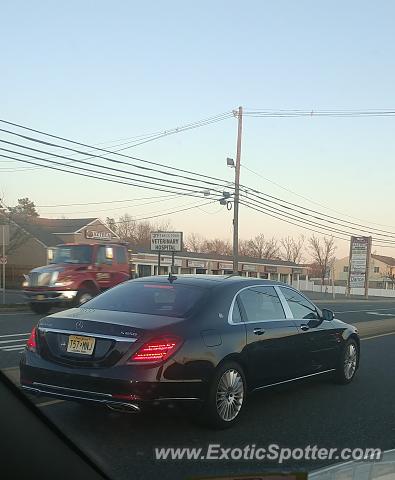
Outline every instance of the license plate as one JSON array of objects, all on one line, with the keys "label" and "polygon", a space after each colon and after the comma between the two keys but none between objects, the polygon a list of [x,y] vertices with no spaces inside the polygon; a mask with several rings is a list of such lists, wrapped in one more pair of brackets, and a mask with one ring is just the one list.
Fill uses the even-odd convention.
[{"label": "license plate", "polygon": [[37,295],[36,298],[36,300],[44,300],[45,299],[45,295]]},{"label": "license plate", "polygon": [[95,344],[95,338],[75,335],[70,335],[68,341],[67,348],[67,352],[72,353],[76,353],[80,354],[91,355],[93,352]]}]

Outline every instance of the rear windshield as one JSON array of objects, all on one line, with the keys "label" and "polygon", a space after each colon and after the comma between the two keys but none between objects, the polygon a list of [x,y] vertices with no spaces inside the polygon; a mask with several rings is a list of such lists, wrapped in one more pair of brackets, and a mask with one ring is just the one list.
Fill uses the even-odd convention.
[{"label": "rear windshield", "polygon": [[177,284],[150,283],[136,282],[133,281],[124,283],[106,292],[84,304],[83,308],[90,308],[115,311],[167,316],[178,317],[182,317],[188,314],[197,304],[202,297],[205,290],[195,286],[189,286]]}]

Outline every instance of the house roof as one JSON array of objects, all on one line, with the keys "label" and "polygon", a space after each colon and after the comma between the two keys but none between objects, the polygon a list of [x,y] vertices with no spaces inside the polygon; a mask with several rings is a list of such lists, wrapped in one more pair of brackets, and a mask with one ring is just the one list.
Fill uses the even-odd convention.
[{"label": "house roof", "polygon": [[36,225],[38,225],[52,233],[76,233],[77,231],[98,219],[96,218],[90,218],[68,219],[57,219],[41,218],[40,217],[32,219]]},{"label": "house roof", "polygon": [[[251,257],[239,256],[238,260],[240,264],[241,263],[252,263],[266,265],[286,266],[291,267],[300,267],[302,266],[290,261],[286,261],[278,259],[262,259]],[[234,258],[231,256],[215,254],[216,253],[200,253],[185,251],[180,252],[175,252],[176,257],[197,258],[212,260],[217,260],[232,263]],[[138,248],[132,253],[137,254],[157,254],[148,249]],[[162,254],[164,256],[168,256],[172,252],[163,251]]]},{"label": "house roof", "polygon": [[36,217],[15,216],[12,216],[12,221],[23,229],[29,234],[37,239],[46,246],[55,246],[64,242],[56,233],[73,233],[96,220],[96,218],[70,219],[52,219]]},{"label": "house roof", "polygon": [[395,266],[395,258],[387,256],[372,254],[371,257],[386,264],[390,266]]}]

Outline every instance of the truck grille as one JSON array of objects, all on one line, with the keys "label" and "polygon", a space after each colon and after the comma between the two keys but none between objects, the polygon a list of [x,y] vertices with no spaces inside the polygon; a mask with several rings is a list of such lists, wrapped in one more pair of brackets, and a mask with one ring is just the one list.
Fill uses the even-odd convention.
[{"label": "truck grille", "polygon": [[52,276],[52,272],[44,272],[40,273],[36,272],[31,272],[29,276],[30,284],[30,286],[34,287],[41,286],[48,286],[50,282]]}]

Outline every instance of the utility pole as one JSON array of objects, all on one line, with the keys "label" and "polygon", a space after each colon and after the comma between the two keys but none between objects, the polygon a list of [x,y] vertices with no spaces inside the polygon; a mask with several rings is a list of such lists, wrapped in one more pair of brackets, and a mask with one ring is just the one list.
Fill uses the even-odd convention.
[{"label": "utility pole", "polygon": [[335,272],[334,265],[333,263],[331,271],[331,276],[332,294],[332,298],[335,299],[335,285],[334,276]]},{"label": "utility pole", "polygon": [[2,255],[3,259],[2,264],[2,285],[3,289],[2,296],[2,302],[4,306],[5,304],[5,289],[6,287],[5,280],[6,259],[5,250],[5,225],[3,225],[2,228]]},{"label": "utility pole", "polygon": [[234,205],[233,232],[233,273],[238,274],[238,252],[239,240],[238,236],[239,218],[239,197],[240,175],[241,146],[242,136],[242,120],[243,110],[240,105],[237,112],[238,122],[237,147],[236,157],[235,174],[235,182]]}]

